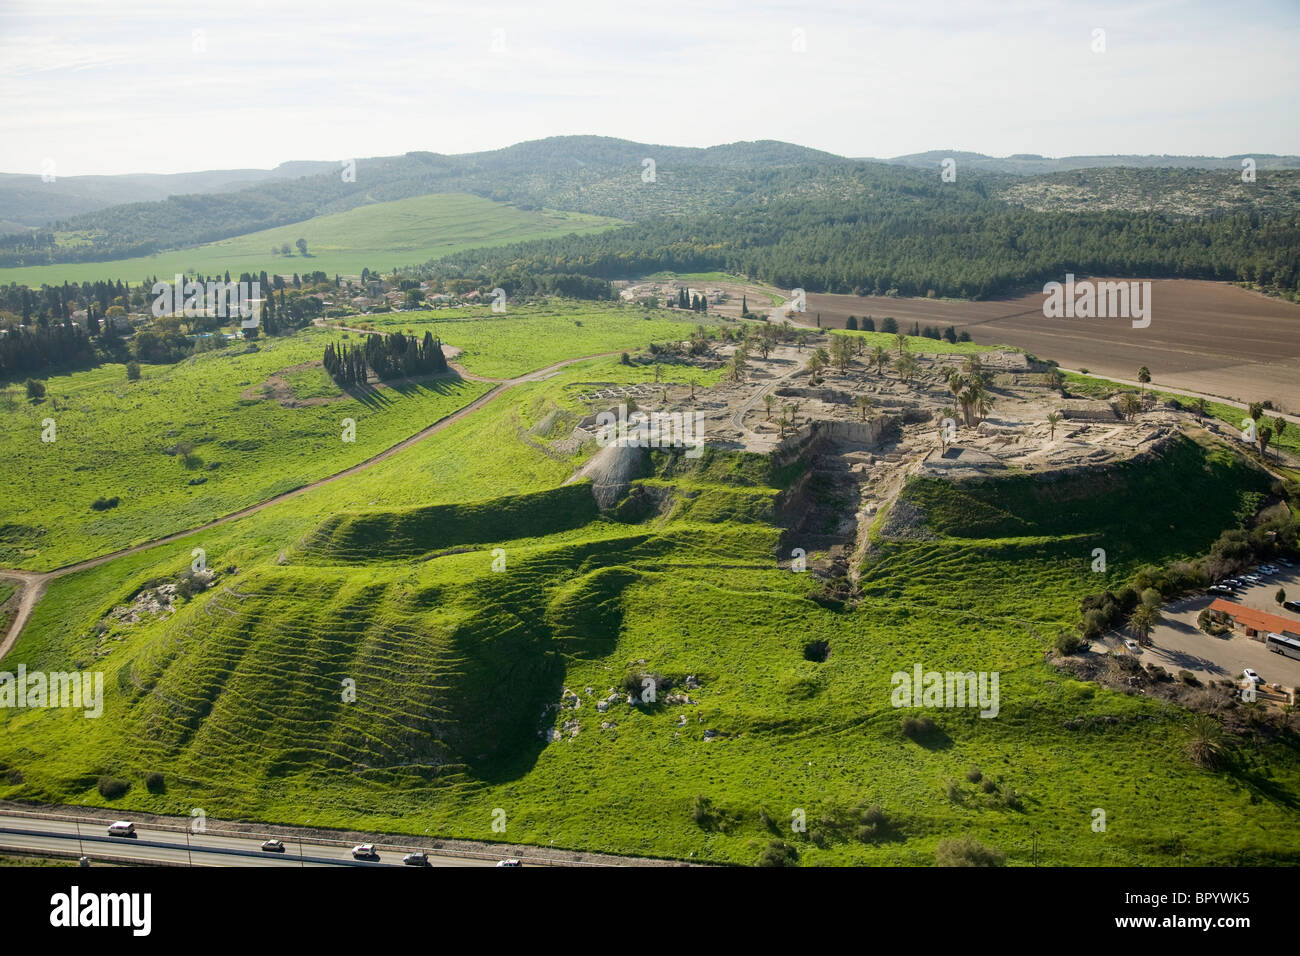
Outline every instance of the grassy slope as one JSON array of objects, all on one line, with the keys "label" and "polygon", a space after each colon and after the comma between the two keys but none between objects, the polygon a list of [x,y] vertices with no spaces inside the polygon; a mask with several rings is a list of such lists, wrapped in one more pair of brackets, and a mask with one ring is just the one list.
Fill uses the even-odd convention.
[{"label": "grassy slope", "polygon": [[[16,282],[34,286],[115,278],[135,282],[151,275],[166,278],[177,272],[211,274],[267,271],[282,274],[324,271],[329,274],[359,274],[363,268],[385,271],[476,247],[599,231],[617,225],[619,221],[580,213],[551,210],[528,211],[472,195],[436,194],[371,205],[186,249],[131,259],[86,263],[72,263],[0,269],[0,283]],[[307,240],[309,257],[300,257],[294,245],[299,237]],[[289,243],[292,256],[272,255],[271,249]]]},{"label": "grassy slope", "polygon": [[[425,520],[406,508],[554,488],[572,468],[517,439],[557,408],[572,408],[577,382],[644,374],[607,361],[526,386],[483,419],[463,422],[376,469],[193,539],[208,548],[212,566],[239,568],[167,621],[110,631],[100,663],[110,690],[101,722],[38,711],[1,715],[0,768],[19,768],[27,782],[0,788],[0,795],[101,804],[94,777],[112,772],[134,783],[117,805],[176,812],[201,805],[208,813],[491,838],[491,810],[507,811],[506,840],[750,863],[771,835],[758,817],[761,805],[779,825],[798,807],[825,836],[823,819],[863,801],[883,804],[902,834],[875,847],[829,836],[823,848],[800,843],[804,862],[929,863],[938,839],[968,830],[1025,863],[1033,829],[1045,863],[1169,863],[1177,830],[1192,862],[1259,861],[1295,845],[1300,774],[1291,753],[1249,753],[1233,776],[1199,772],[1183,758],[1179,712],[1062,678],[1041,664],[1044,642],[1099,580],[1089,570],[1092,546],[1107,546],[1112,585],[1138,565],[1204,549],[1262,479],[1227,456],[1184,443],[1162,462],[1040,490],[1025,478],[963,492],[937,482],[914,482],[906,493],[926,514],[937,541],[879,541],[863,577],[868,596],[859,610],[838,615],[805,599],[811,580],[774,569],[777,532],[766,520],[774,491],[751,460],[706,456],[698,467],[661,473],[654,485],[676,489],[673,515],[638,525],[588,518],[548,494],[515,515],[504,540],[470,542],[468,551],[412,562],[408,543],[386,553],[387,529]],[[7,666],[88,662],[97,651],[93,625],[148,578],[187,566],[187,548],[146,552],[56,582]],[[889,676],[914,664],[1001,672],[1002,713],[993,721],[966,712],[937,714],[945,737],[924,747],[900,737]],[[597,711],[584,687],[603,695],[636,660],[665,676],[698,676],[697,705]],[[963,776],[972,763],[1024,793],[1024,810],[993,809]],[[581,709],[539,718],[565,685],[584,695]],[[544,747],[535,731],[574,718],[581,733]],[[1117,718],[1104,732],[1065,730],[1066,719],[1089,715]],[[700,827],[690,814],[698,794],[712,799],[718,823]],[[465,539],[434,522],[424,544],[434,550]],[[832,646],[825,664],[804,661],[803,644],[821,638]],[[168,792],[151,796],[140,781],[152,769],[167,773]],[[370,518],[346,518],[353,537],[335,534],[341,510],[368,512]],[[343,704],[338,691],[344,678],[357,680],[357,701]],[[1199,503],[1191,514],[1166,491],[1181,487]],[[507,571],[491,572],[492,546],[506,547]],[[960,779],[961,803],[951,805],[943,791],[946,779]],[[1091,832],[1092,808],[1107,810],[1107,832]]]},{"label": "grassy slope", "polygon": [[[0,478],[33,493],[9,497],[0,511],[0,566],[48,569],[189,528],[342,469],[382,451],[476,398],[491,386],[471,381],[441,380],[379,391],[378,396],[289,409],[270,399],[242,399],[241,394],[279,370],[319,359],[327,341],[338,341],[343,333],[309,329],[291,337],[260,340],[258,351],[241,355],[241,348],[201,354],[175,366],[146,366],[141,381],[127,382],[122,366],[114,365],[48,378],[48,398],[35,406],[16,398],[0,420]],[[480,306],[477,318],[433,326],[449,345],[466,344],[465,365],[488,374],[516,374],[591,352],[636,347],[686,333],[688,324],[641,318],[640,313],[609,306],[552,301],[546,308],[520,309],[501,320]],[[288,375],[298,398],[343,395],[318,368]],[[164,451],[182,441],[192,442],[203,464],[191,469]],[[41,421],[53,416],[58,438],[52,445],[40,441]],[[355,443],[342,443],[340,422],[349,416],[357,423]],[[89,504],[99,497],[121,497],[119,507],[98,513]],[[650,378],[649,369],[636,371],[637,378]]]},{"label": "grassy slope", "polygon": [[572,357],[643,347],[653,341],[686,338],[699,322],[677,320],[672,312],[619,305],[596,305],[553,299],[546,304],[519,309],[509,305],[506,314],[493,314],[486,306],[374,315],[341,320],[344,325],[366,327],[386,332],[400,331],[422,336],[427,329],[447,344],[464,349],[456,361],[472,372],[489,377],[513,377]]}]

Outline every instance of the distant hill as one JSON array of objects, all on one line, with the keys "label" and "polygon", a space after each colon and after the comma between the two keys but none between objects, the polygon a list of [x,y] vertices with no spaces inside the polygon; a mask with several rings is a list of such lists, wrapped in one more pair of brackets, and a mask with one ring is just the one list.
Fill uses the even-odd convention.
[{"label": "distant hill", "polygon": [[121,204],[163,200],[170,196],[235,191],[261,182],[318,174],[338,167],[338,163],[307,161],[284,163],[271,170],[250,169],[218,170],[172,174],[130,174],[114,176],[89,176],[57,177],[51,182],[44,182],[40,174],[0,173],[0,228],[12,226],[41,227],[54,221]]},{"label": "distant hill", "polygon": [[953,150],[931,150],[882,160],[869,160],[918,168],[938,168],[945,158],[953,158],[967,170],[1028,176],[1079,169],[1118,167],[1143,168],[1166,168],[1220,170],[1241,168],[1241,160],[1248,156],[1256,161],[1256,169],[1300,169],[1300,156],[1256,153],[1225,157],[1149,155],[1074,156],[1053,158],[1030,154],[1017,154],[1001,158],[978,153]]}]

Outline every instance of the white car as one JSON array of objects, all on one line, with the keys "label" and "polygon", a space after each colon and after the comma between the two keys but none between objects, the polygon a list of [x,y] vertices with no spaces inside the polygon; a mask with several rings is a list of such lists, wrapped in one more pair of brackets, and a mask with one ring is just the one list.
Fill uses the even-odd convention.
[{"label": "white car", "polygon": [[1139,645],[1137,642],[1131,639],[1124,639],[1124,646],[1130,653],[1135,654],[1141,653]]},{"label": "white car", "polygon": [[495,865],[498,867],[517,867],[522,865],[520,860],[512,858],[501,860]]},{"label": "white car", "polygon": [[1245,681],[1254,684],[1258,684],[1262,683],[1262,679],[1252,668],[1246,668],[1243,672],[1243,677]]},{"label": "white car", "polygon": [[379,855],[374,845],[370,844],[363,844],[354,847],[351,852],[354,859],[379,860]]}]

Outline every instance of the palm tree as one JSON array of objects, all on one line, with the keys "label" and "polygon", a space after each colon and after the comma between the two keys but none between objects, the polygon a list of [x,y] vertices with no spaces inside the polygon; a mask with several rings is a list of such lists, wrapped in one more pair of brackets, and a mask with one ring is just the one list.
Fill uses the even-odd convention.
[{"label": "palm tree", "polygon": [[1271,420],[1272,433],[1274,438],[1280,442],[1286,429],[1288,424],[1286,420],[1280,416]]},{"label": "palm tree", "polygon": [[1208,414],[1208,404],[1205,398],[1201,397],[1196,400],[1195,407],[1195,411],[1198,423]]},{"label": "palm tree", "polygon": [[866,395],[859,395],[856,399],[855,403],[860,411],[862,420],[866,422],[866,416],[867,412],[873,404],[872,399]]},{"label": "palm tree", "polygon": [[1054,433],[1056,425],[1063,419],[1060,413],[1054,411],[1048,415],[1046,420],[1049,425],[1049,440],[1054,440]]},{"label": "palm tree", "polygon": [[771,421],[772,408],[775,400],[772,394],[768,393],[763,396],[763,401],[765,405],[767,413],[767,420]]},{"label": "palm tree", "polygon": [[1122,415],[1127,419],[1132,420],[1141,409],[1142,405],[1141,400],[1130,392],[1126,392],[1120,397],[1119,406]]},{"label": "palm tree", "polygon": [[1141,603],[1132,613],[1129,623],[1129,633],[1140,645],[1150,645],[1150,633],[1161,617],[1159,610],[1153,606]]},{"label": "palm tree", "polygon": [[1141,387],[1142,393],[1145,394],[1145,385],[1151,383],[1151,374],[1147,366],[1140,366],[1137,377]]},{"label": "palm tree", "polygon": [[747,363],[746,358],[746,354],[743,349],[737,349],[732,358],[728,366],[729,372],[729,378],[734,382],[741,382],[745,379]]},{"label": "palm tree", "polygon": [[1263,425],[1257,431],[1257,440],[1261,454],[1266,456],[1266,450],[1274,435],[1272,428],[1267,425]]},{"label": "palm tree", "polygon": [[896,334],[896,344],[898,353],[901,355],[906,351],[908,347],[907,336],[900,332]]},{"label": "palm tree", "polygon": [[1186,752],[1190,759],[1201,767],[1210,768],[1217,766],[1226,754],[1227,746],[1226,734],[1222,725],[1207,714],[1199,713],[1193,715],[1188,724],[1188,740],[1186,746]]},{"label": "palm tree", "polygon": [[919,364],[915,357],[908,353],[904,353],[895,361],[894,366],[902,382],[907,383],[916,375],[919,370]]},{"label": "palm tree", "polygon": [[888,360],[888,351],[882,346],[875,346],[871,354],[871,361],[876,365],[878,374],[883,374],[885,364]]}]

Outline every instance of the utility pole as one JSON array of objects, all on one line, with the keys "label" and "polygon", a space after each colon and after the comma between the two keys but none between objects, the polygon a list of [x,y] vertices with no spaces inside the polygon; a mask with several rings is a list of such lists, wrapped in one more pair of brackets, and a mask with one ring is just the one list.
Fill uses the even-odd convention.
[{"label": "utility pole", "polygon": [[193,866],[190,842],[190,827],[188,824],[186,828],[187,852],[188,864],[191,868]]}]

